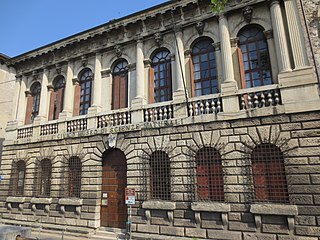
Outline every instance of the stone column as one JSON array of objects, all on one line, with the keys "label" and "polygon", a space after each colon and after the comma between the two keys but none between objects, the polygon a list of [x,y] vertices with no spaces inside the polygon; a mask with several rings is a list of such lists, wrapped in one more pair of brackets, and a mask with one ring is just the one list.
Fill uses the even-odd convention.
[{"label": "stone column", "polygon": [[275,42],[276,51],[279,68],[280,73],[283,72],[291,71],[290,61],[286,36],[280,5],[278,0],[273,0],[270,5],[271,17],[274,36]]},{"label": "stone column", "polygon": [[39,109],[39,115],[36,117],[35,122],[38,121],[42,122],[48,119],[48,107],[47,109],[48,103],[47,105],[48,99],[48,93],[47,89],[48,83],[48,69],[44,67],[43,72],[41,84],[40,104]]},{"label": "stone column", "polygon": [[176,42],[175,51],[175,59],[176,67],[175,65],[176,71],[176,92],[180,92],[180,91],[184,93],[184,83],[183,83],[185,75],[185,67],[184,52],[183,39],[182,41],[183,35],[182,30],[181,28],[177,28],[175,31]]},{"label": "stone column", "polygon": [[93,99],[92,106],[89,108],[88,113],[90,115],[95,114],[99,112],[101,112],[102,98],[102,79],[101,72],[102,68],[101,66],[102,54],[100,53],[96,53],[95,60],[94,78],[93,81]]},{"label": "stone column", "polygon": [[225,82],[235,82],[234,78],[234,74],[232,56],[231,46],[227,19],[225,15],[221,14],[220,16],[219,14],[219,22],[220,38],[221,54],[222,60],[223,80]]},{"label": "stone column", "polygon": [[66,83],[65,91],[64,96],[63,110],[60,114],[60,118],[62,118],[71,117],[73,108],[74,96],[73,81],[72,83],[73,77],[73,62],[71,61],[69,61],[67,66]]},{"label": "stone column", "polygon": [[227,19],[225,15],[221,14],[219,17],[220,44],[221,51],[222,69],[222,74],[223,82],[221,86],[222,101],[224,112],[235,113],[239,111],[239,100],[237,95],[238,87],[234,77],[234,72],[232,56],[231,42],[228,28],[228,24]]},{"label": "stone column", "polygon": [[277,83],[277,77],[279,72],[278,65],[277,56],[276,54],[274,41],[273,32],[272,30],[268,30],[263,32],[267,40],[267,42],[269,53],[271,67],[272,73],[272,77],[273,83]]},{"label": "stone column", "polygon": [[285,8],[288,25],[290,40],[293,55],[294,65],[294,70],[304,68],[309,65],[304,41],[300,22],[301,21],[299,17],[298,9],[296,5],[296,1],[289,0],[285,0],[284,2],[285,4]]},{"label": "stone column", "polygon": [[215,52],[216,63],[217,75],[218,85],[220,88],[220,84],[221,85],[223,81],[222,70],[221,51],[221,47],[220,42],[215,42],[217,43],[213,43],[214,50]]},{"label": "stone column", "polygon": [[145,84],[144,73],[144,62],[143,45],[143,41],[140,37],[137,41],[136,58],[136,92],[135,99],[143,99],[144,97],[145,89],[144,82]]},{"label": "stone column", "polygon": [[12,109],[12,113],[11,120],[13,121],[17,121],[18,119],[18,113],[19,103],[20,95],[22,80],[22,75],[16,75],[15,86],[14,96]]},{"label": "stone column", "polygon": [[104,94],[102,95],[104,96],[102,99],[102,111],[111,111],[112,92],[112,79],[111,70],[109,67],[108,69],[104,69],[101,73],[103,85],[102,88],[104,90],[102,90]]},{"label": "stone column", "polygon": [[26,95],[25,93],[27,89],[26,88],[26,83],[28,79],[27,78],[25,75],[22,75],[21,79],[21,83],[19,97],[19,101],[17,109],[17,118],[18,122],[24,123],[26,110]]}]

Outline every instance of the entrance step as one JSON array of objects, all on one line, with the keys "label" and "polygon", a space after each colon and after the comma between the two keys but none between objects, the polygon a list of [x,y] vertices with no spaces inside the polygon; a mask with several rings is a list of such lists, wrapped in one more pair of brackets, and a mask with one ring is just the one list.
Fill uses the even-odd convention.
[{"label": "entrance step", "polygon": [[99,230],[97,230],[95,234],[90,236],[90,239],[95,240],[125,240],[126,238],[126,231],[122,229],[112,228],[101,227]]}]

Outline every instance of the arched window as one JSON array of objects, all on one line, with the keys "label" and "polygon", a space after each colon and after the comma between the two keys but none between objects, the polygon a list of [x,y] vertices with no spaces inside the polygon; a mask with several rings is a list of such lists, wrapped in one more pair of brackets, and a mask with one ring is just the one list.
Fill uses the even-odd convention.
[{"label": "arched window", "polygon": [[268,49],[267,42],[263,32],[259,27],[255,26],[250,26],[241,30],[238,35],[239,39],[239,43],[238,52],[242,84],[242,88],[248,88],[262,86],[272,84],[272,80],[271,67]]},{"label": "arched window", "polygon": [[216,62],[213,44],[213,40],[206,38],[196,42],[192,48],[191,57],[192,55],[192,64],[191,69],[193,70],[191,74],[193,74],[193,84],[192,82],[193,92],[192,90],[194,96],[198,96],[217,93],[219,92],[218,87]]},{"label": "arched window", "polygon": [[30,93],[27,98],[27,109],[25,122],[28,124],[33,122],[36,116],[38,116],[39,112],[40,101],[41,87],[40,83],[38,82],[37,82],[33,84],[30,89]]},{"label": "arched window", "polygon": [[63,76],[59,76],[54,80],[53,84],[54,90],[51,94],[50,105],[49,120],[54,120],[59,118],[59,113],[61,113],[63,109],[64,98],[65,84],[65,80]]},{"label": "arched window", "polygon": [[85,69],[80,73],[79,82],[79,86],[76,86],[75,101],[75,111],[74,115],[86,115],[90,106],[91,106],[92,90],[93,74],[91,70],[89,69]]},{"label": "arched window", "polygon": [[11,178],[11,182],[10,186],[12,195],[15,196],[23,196],[24,192],[25,183],[26,165],[26,163],[22,160],[19,161],[13,164],[13,166]]},{"label": "arched window", "polygon": [[171,200],[171,183],[170,164],[170,160],[168,156],[165,152],[161,151],[156,151],[151,154],[150,159],[150,185],[151,199],[167,200]]},{"label": "arched window", "polygon": [[171,62],[171,58],[170,53],[167,49],[163,49],[155,53],[152,59],[152,65],[150,71],[151,71],[150,76],[150,88],[149,92],[150,96],[149,97],[150,103],[158,102],[162,102],[172,100],[172,79]]},{"label": "arched window", "polygon": [[197,187],[197,194],[198,200],[203,201],[224,201],[224,187],[222,167],[221,157],[218,151],[210,147],[204,147],[198,151],[195,158],[196,162]]},{"label": "arched window", "polygon": [[121,60],[114,66],[113,71],[112,96],[112,109],[119,109],[128,107],[128,62],[125,60]]},{"label": "arched window", "polygon": [[52,166],[51,161],[48,159],[43,159],[45,160],[41,160],[40,165],[39,172],[39,180],[38,196],[43,196],[48,197],[50,196],[51,184]]},{"label": "arched window", "polygon": [[70,158],[68,164],[69,169],[68,174],[68,192],[67,196],[70,197],[75,197],[80,198],[81,188],[81,182],[82,166],[81,161],[79,157],[74,156]]},{"label": "arched window", "polygon": [[272,144],[259,144],[253,151],[251,157],[254,188],[254,197],[256,202],[266,202],[285,203],[289,202],[287,184],[285,173],[284,160],[283,155],[280,149],[276,146]]}]

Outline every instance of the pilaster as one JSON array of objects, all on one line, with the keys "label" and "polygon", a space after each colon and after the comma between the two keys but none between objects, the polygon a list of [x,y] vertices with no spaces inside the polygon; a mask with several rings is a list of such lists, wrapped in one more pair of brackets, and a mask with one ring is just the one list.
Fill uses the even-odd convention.
[{"label": "pilaster", "polygon": [[60,113],[59,118],[66,119],[64,118],[70,117],[72,116],[72,112],[74,99],[73,92],[74,94],[73,87],[73,81],[72,83],[73,75],[73,62],[69,61],[67,67],[66,85],[64,99],[67,101],[64,101],[63,107],[63,111]]},{"label": "pilaster", "polygon": [[282,14],[279,1],[277,0],[273,0],[270,5],[271,17],[275,43],[277,57],[279,70],[281,72],[292,71],[289,56],[287,41],[284,26]]},{"label": "pilaster", "polygon": [[136,50],[136,94],[134,99],[131,104],[135,104],[135,102],[143,102],[143,101],[145,98],[145,88],[144,69],[144,60],[143,45],[143,41],[140,37],[137,41]]}]

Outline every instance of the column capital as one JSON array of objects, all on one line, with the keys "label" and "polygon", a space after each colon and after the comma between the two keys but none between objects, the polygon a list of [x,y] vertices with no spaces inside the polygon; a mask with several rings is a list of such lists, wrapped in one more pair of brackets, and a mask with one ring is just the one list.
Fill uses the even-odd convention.
[{"label": "column capital", "polygon": [[47,90],[51,92],[55,91],[54,90],[54,86],[50,84],[51,85],[47,85]]},{"label": "column capital", "polygon": [[146,59],[142,62],[144,62],[144,67],[147,68],[151,67],[152,62],[151,61],[150,59]]},{"label": "column capital", "polygon": [[215,51],[219,51],[221,48],[221,43],[219,42],[216,42],[212,43],[212,45]]},{"label": "column capital", "polygon": [[177,35],[177,33],[182,33],[183,28],[182,27],[181,25],[177,25],[174,27],[174,31]]},{"label": "column capital", "polygon": [[130,63],[132,64],[128,64],[128,71],[134,71],[136,68],[136,63]]},{"label": "column capital", "polygon": [[109,77],[111,73],[111,69],[109,68],[107,69],[105,69],[101,71],[101,77],[104,78]]},{"label": "column capital", "polygon": [[237,47],[238,45],[239,38],[237,36],[236,38],[232,38],[230,39],[231,47]]},{"label": "column capital", "polygon": [[191,49],[188,49],[184,51],[184,56],[187,57],[191,57],[192,52]]},{"label": "column capital", "polygon": [[143,43],[143,36],[139,36],[141,35],[137,36],[133,39],[135,39],[137,43]]},{"label": "column capital", "polygon": [[273,34],[273,30],[271,29],[269,30],[267,30],[263,32],[267,40],[270,39],[272,39],[274,37]]},{"label": "column capital", "polygon": [[73,78],[72,81],[73,85],[79,85],[80,83],[79,79],[77,78]]},{"label": "column capital", "polygon": [[279,0],[268,0],[271,8],[272,4],[273,5],[277,4],[278,6],[280,4]]},{"label": "column capital", "polygon": [[217,17],[220,23],[220,21],[227,18],[225,14],[222,13],[217,16]]},{"label": "column capital", "polygon": [[26,90],[25,92],[25,96],[28,97],[32,95],[31,91],[30,90]]}]

